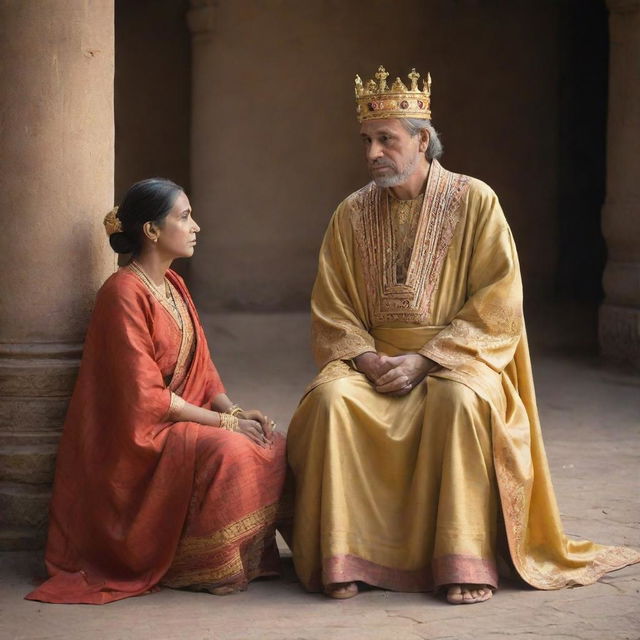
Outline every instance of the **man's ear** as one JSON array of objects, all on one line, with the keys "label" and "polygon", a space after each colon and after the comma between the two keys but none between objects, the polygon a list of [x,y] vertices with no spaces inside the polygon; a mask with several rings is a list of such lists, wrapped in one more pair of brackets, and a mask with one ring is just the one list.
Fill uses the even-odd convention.
[{"label": "man's ear", "polygon": [[425,129],[421,129],[419,132],[420,137],[419,148],[419,152],[426,152],[430,140],[430,136],[429,132]]}]

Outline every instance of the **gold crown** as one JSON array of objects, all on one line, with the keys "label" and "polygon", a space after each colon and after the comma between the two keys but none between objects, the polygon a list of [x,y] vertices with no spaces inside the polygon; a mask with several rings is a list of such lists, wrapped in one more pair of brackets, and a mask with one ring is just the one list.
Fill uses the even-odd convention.
[{"label": "gold crown", "polygon": [[398,76],[390,88],[386,85],[389,74],[381,65],[375,75],[376,80],[370,79],[363,85],[361,78],[357,74],[355,80],[355,89],[357,118],[360,122],[371,119],[394,118],[415,118],[430,119],[431,75],[427,74],[427,79],[423,81],[422,92],[418,88],[418,81],[420,74],[413,68],[408,75],[411,84],[409,89]]}]

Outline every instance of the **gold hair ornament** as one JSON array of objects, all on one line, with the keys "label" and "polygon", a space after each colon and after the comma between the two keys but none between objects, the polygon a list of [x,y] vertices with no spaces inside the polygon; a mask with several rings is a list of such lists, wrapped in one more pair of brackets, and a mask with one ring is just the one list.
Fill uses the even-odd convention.
[{"label": "gold hair ornament", "polygon": [[395,118],[410,118],[431,119],[430,103],[431,93],[431,77],[428,73],[422,84],[422,91],[418,87],[419,74],[414,67],[408,75],[410,82],[409,89],[398,76],[390,87],[386,84],[389,74],[381,65],[375,75],[376,80],[372,79],[363,84],[360,76],[356,74],[355,81],[356,111],[359,122],[372,119]]},{"label": "gold hair ornament", "polygon": [[117,206],[108,212],[104,218],[103,222],[107,235],[110,236],[115,233],[119,233],[123,231],[121,220],[118,218],[117,214],[119,207]]}]

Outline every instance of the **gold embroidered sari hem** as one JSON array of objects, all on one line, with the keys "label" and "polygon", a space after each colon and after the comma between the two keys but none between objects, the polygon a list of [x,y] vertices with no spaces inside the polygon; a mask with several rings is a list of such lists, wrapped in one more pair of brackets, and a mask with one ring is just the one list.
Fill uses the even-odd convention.
[{"label": "gold embroidered sari hem", "polygon": [[[184,588],[189,587],[204,591],[216,586],[234,584],[245,584],[259,576],[278,575],[277,562],[277,549],[275,545],[275,523],[278,505],[270,504],[207,536],[182,538],[170,569],[162,581],[162,585],[174,588]],[[276,558],[274,562],[269,561],[271,557]]]}]

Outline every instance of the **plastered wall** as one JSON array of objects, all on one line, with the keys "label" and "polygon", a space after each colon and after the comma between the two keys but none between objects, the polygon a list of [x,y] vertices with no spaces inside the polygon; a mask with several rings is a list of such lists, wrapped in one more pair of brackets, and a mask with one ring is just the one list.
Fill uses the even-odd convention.
[{"label": "plastered wall", "polygon": [[[406,74],[412,66],[433,76],[433,121],[444,137],[445,167],[484,179],[499,193],[519,244],[529,286],[543,289],[551,279],[555,262],[555,219],[557,134],[555,129],[557,81],[556,13],[551,3],[528,3],[372,0],[365,2],[318,1],[314,2],[237,0],[217,3],[212,33],[194,46],[191,160],[193,202],[204,232],[190,271],[192,285],[201,308],[282,309],[305,307],[314,275],[318,246],[330,216],[338,202],[367,181],[353,108],[353,78],[356,73],[368,77],[383,63],[392,74]],[[547,126],[538,125],[543,115]]]}]

